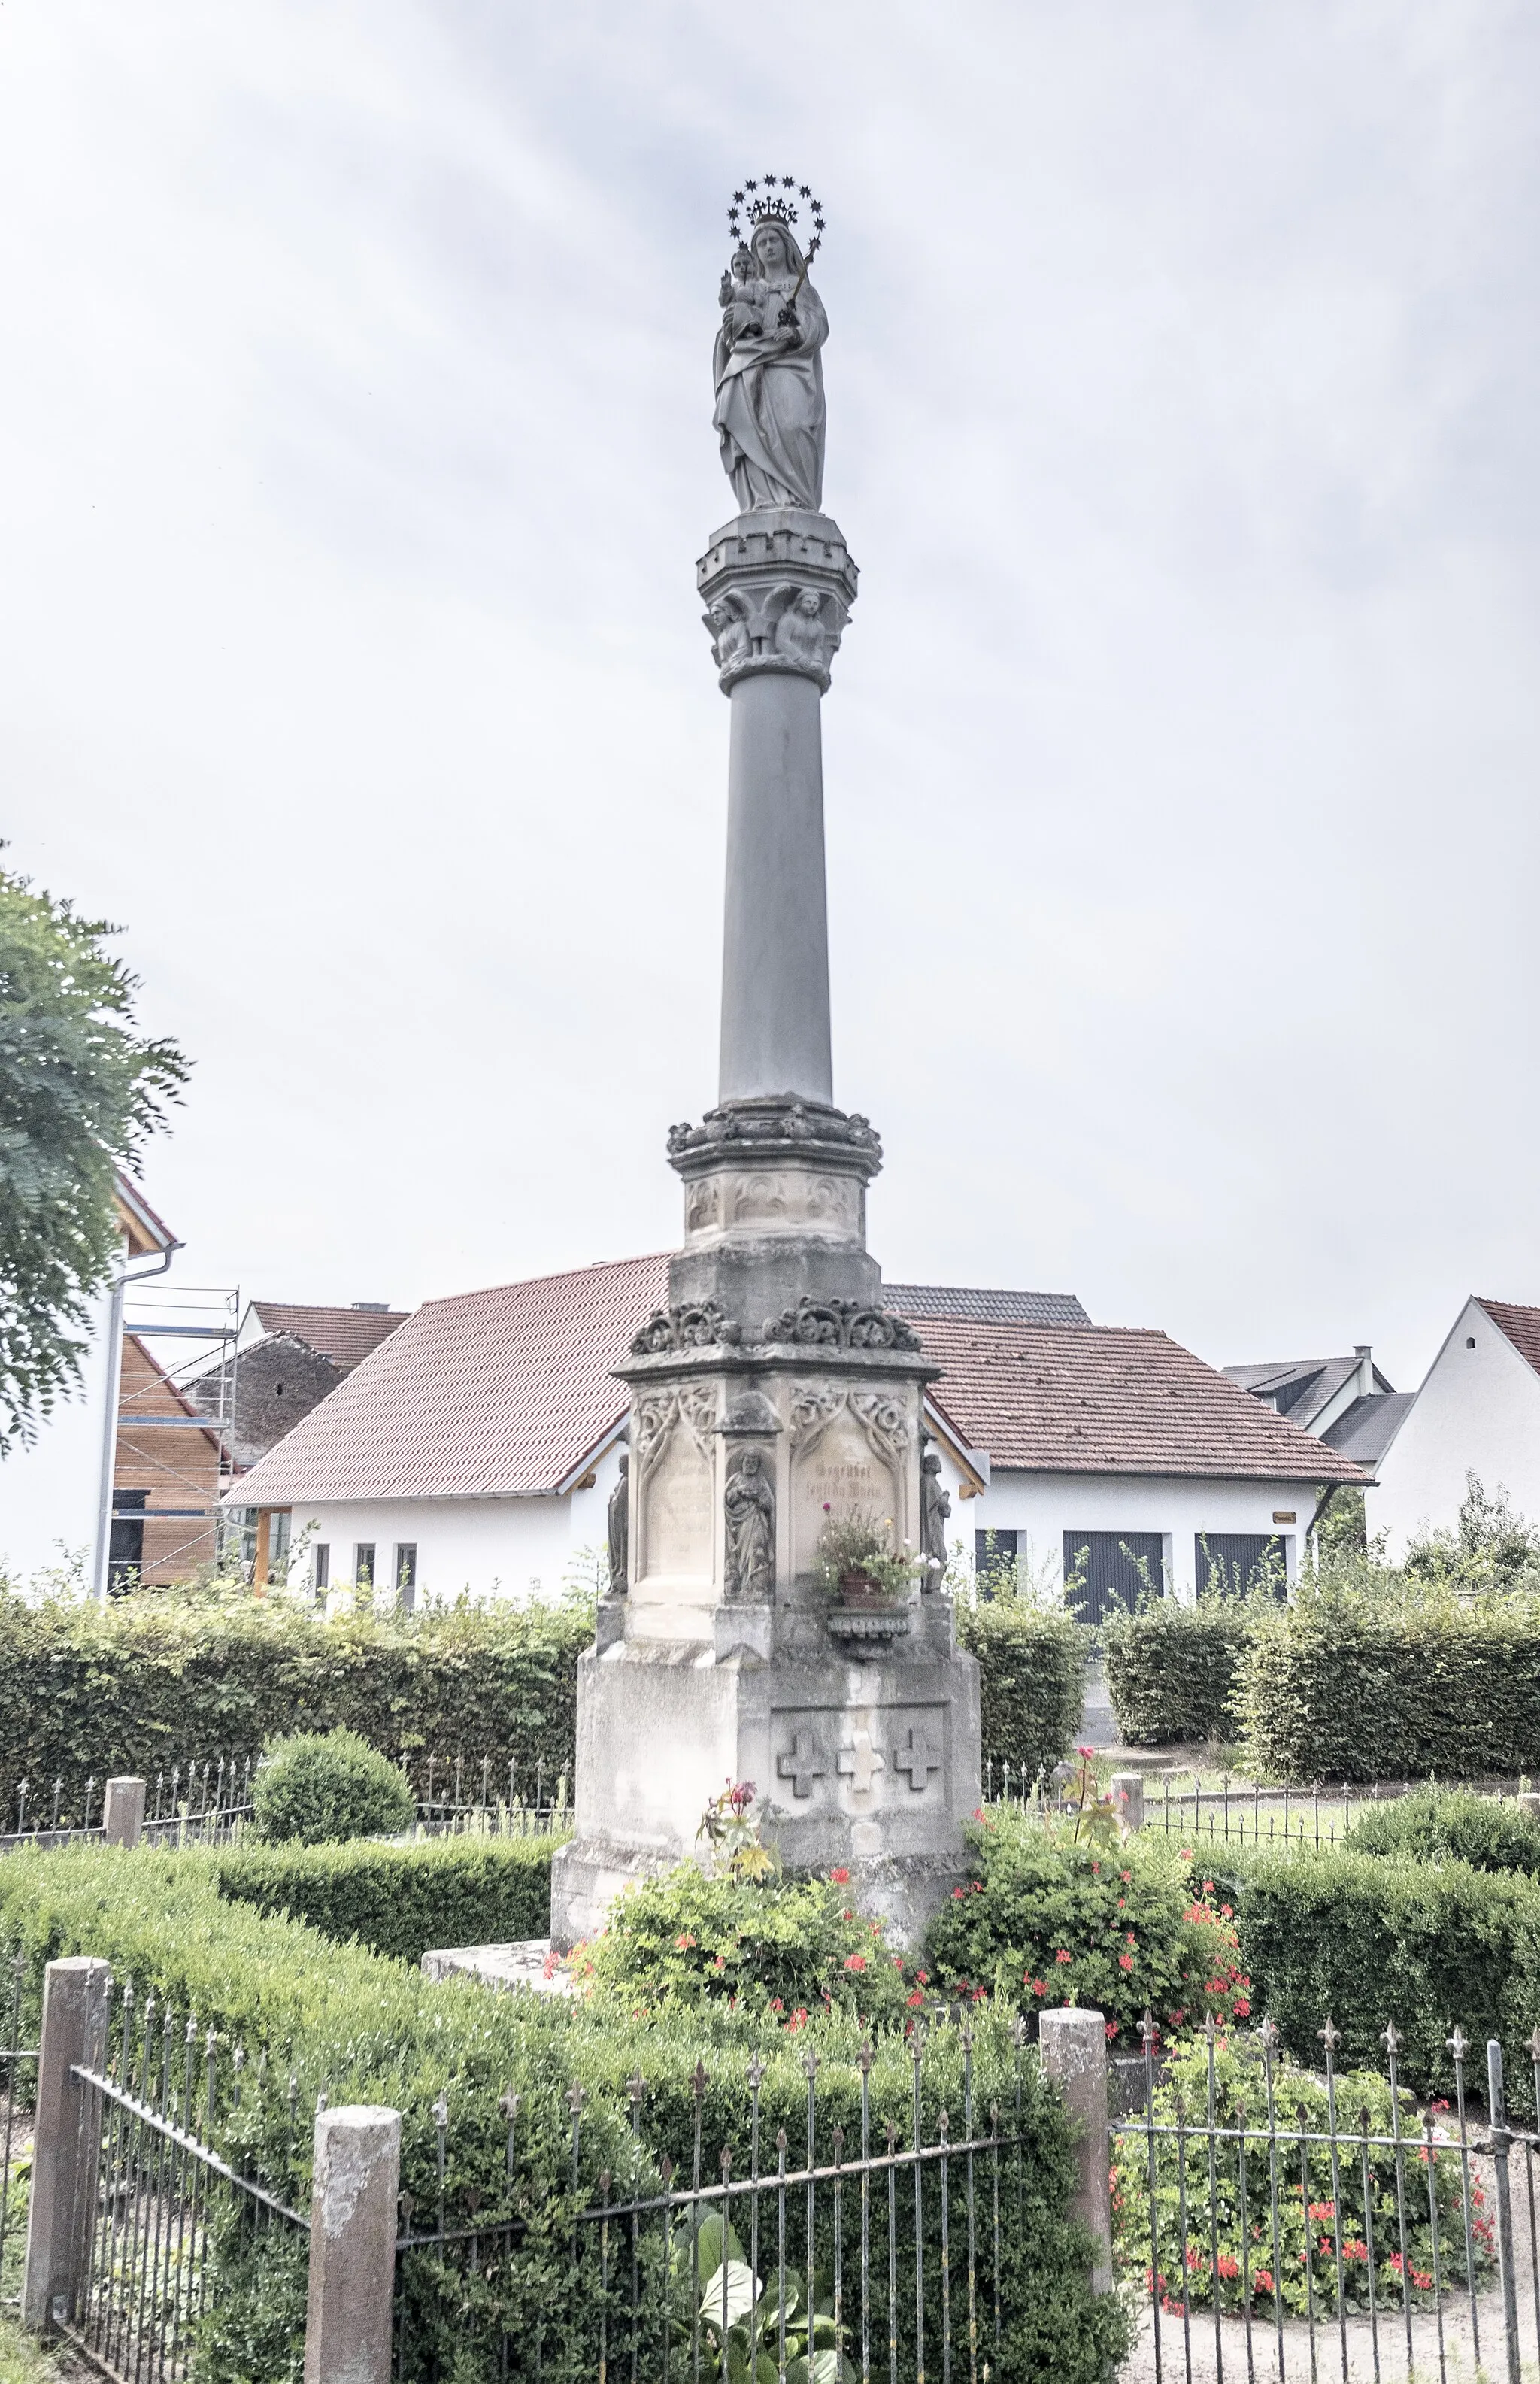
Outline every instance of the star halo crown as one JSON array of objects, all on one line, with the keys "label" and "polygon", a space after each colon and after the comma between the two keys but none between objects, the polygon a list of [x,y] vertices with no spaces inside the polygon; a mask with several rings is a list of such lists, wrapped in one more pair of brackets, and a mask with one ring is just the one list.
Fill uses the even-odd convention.
[{"label": "star halo crown", "polygon": [[797,183],[791,175],[765,175],[762,178],[747,178],[742,187],[735,191],[727,215],[735,246],[747,241],[761,222],[779,221],[793,229],[799,222],[798,199],[805,203],[813,226],[812,237],[800,242],[809,267],[822,243],[826,222],[821,203],[812,192],[808,185]]}]

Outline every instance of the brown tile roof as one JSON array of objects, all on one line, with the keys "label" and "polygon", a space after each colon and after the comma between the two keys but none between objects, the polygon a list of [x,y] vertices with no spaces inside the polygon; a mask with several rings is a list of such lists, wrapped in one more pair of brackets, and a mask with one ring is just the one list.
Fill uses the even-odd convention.
[{"label": "brown tile roof", "polygon": [[345,1369],[357,1365],[405,1320],[406,1311],[289,1304],[255,1299],[252,1303],[265,1334],[287,1333]]},{"label": "brown tile roof", "polygon": [[1540,1372],[1540,1309],[1477,1298],[1476,1302],[1517,1350],[1536,1371]]},{"label": "brown tile roof", "polygon": [[624,1396],[611,1373],[649,1313],[666,1300],[668,1257],[657,1254],[427,1303],[403,1322],[241,1481],[239,1503],[267,1505],[380,1498],[535,1496],[553,1492],[601,1442],[624,1410]]},{"label": "brown tile roof", "polygon": [[1360,1481],[1358,1469],[1158,1331],[1089,1326],[1043,1327],[918,1318],[914,1321],[926,1354],[945,1368],[938,1397],[974,1448],[987,1450],[993,1469],[1191,1475],[1318,1483]]}]

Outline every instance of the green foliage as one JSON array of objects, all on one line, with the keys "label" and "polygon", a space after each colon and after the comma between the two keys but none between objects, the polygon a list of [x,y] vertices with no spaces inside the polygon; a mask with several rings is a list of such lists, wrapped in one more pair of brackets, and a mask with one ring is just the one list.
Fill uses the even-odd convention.
[{"label": "green foliage", "polygon": [[675,2004],[721,2003],[773,2016],[793,2034],[807,2024],[809,2014],[828,2003],[874,2023],[901,2013],[909,1991],[901,1962],[886,1944],[879,1924],[861,1919],[850,1903],[849,1873],[838,1869],[826,1881],[804,1876],[754,1885],[728,1876],[709,1877],[692,1862],[627,1889],[612,1908],[603,1933],[571,1957],[575,1978],[639,2014]]},{"label": "green foliage", "polygon": [[416,1798],[400,1770],[354,1732],[339,1729],[324,1734],[306,1733],[281,1739],[267,1750],[254,1785],[254,1834],[260,1840],[320,1844],[361,1837],[388,1836],[411,1828],[416,1820]]},{"label": "green foliage", "polygon": [[1516,1776],[1534,1767],[1540,1753],[1540,1602],[1528,1596],[1470,1598],[1366,1570],[1302,1583],[1294,1605],[1259,1616],[1237,1700],[1252,1764],[1261,1776],[1296,1781]]},{"label": "green foliage", "polygon": [[[309,2130],[291,2136],[286,2079],[293,2072],[302,2112],[325,2090],[331,2103],[384,2103],[403,2112],[402,2187],[420,2211],[434,2212],[440,2189],[434,2104],[441,2093],[451,2115],[442,2182],[447,2227],[512,2210],[527,2231],[492,2285],[483,2271],[406,2255],[409,2376],[495,2374],[497,2328],[543,2353],[545,2372],[596,2373],[592,2274],[572,2278],[573,2083],[585,2087],[577,2197],[597,2196],[601,2171],[650,2185],[664,2154],[689,2176],[699,2114],[708,2175],[725,2145],[750,2142],[749,2055],[762,2058],[761,2141],[787,2129],[793,2165],[806,2154],[807,2049],[819,2053],[819,2145],[838,2123],[853,2147],[861,2133],[860,2024],[845,2014],[814,2012],[794,2038],[742,2011],[678,2008],[637,2023],[609,1999],[567,2004],[425,1980],[407,1968],[216,1894],[217,1856],[81,1848],[10,1856],[0,1867],[0,1934],[25,1953],[27,2018],[35,2026],[43,1962],[65,1954],[92,1953],[165,2003],[247,2051],[241,2107],[222,2105],[218,2146],[246,2174],[264,2174],[295,2208],[308,2204]],[[977,2118],[996,2104],[1011,2125],[1019,2104],[1025,2143],[1018,2181],[1000,2196],[1005,2336],[991,2372],[999,2384],[1097,2384],[1126,2347],[1126,2320],[1115,2299],[1089,2294],[1087,2240],[1066,2216],[1074,2183],[1071,2129],[1060,2104],[1013,2043],[1011,2009],[984,2004],[975,2016],[971,2086]],[[269,2355],[242,2365],[242,2342],[292,2341],[304,2307],[303,2262],[287,2277],[238,2267],[211,2287],[224,2344],[204,2363],[208,2384],[281,2370]],[[876,2039],[868,2089],[874,2142],[891,2119],[907,2143],[913,2127],[914,2067],[901,2032],[885,2029]],[[931,2033],[921,2079],[921,2124],[933,2141],[941,2110],[963,2112],[963,2046],[950,2027]],[[940,2293],[937,2197],[927,2195],[927,2293]],[[830,2266],[832,2197],[819,2194],[814,2268]],[[637,2139],[630,2134],[626,2081],[636,2071],[646,2080]],[[895,2312],[906,2357],[913,2303]],[[513,2145],[502,2097],[519,2096]],[[855,2194],[845,2196],[846,2229],[859,2227]],[[286,2328],[276,2300],[292,2295]]]},{"label": "green foliage", "polygon": [[1466,1493],[1455,1529],[1432,1530],[1408,1546],[1404,1571],[1412,1579],[1446,1583],[1465,1592],[1488,1593],[1525,1585],[1533,1590],[1540,1574],[1540,1530],[1513,1514],[1506,1489],[1499,1484],[1496,1494],[1488,1494],[1473,1471],[1466,1475]]},{"label": "green foliage", "polygon": [[1345,1841],[1352,1851],[1429,1860],[1457,1859],[1481,1870],[1540,1874],[1540,1827],[1515,1805],[1467,1790],[1441,1790],[1432,1787],[1371,1807],[1355,1820]]},{"label": "green foliage", "polygon": [[952,1993],[971,1995],[992,1986],[1040,2009],[1073,2005],[1102,2012],[1111,2037],[1137,2044],[1136,2025],[1148,2008],[1171,2027],[1194,2022],[1207,2012],[1245,2018],[1251,2007],[1231,1916],[1208,1891],[1195,1896],[1187,1863],[1160,1842],[1134,1838],[1113,1855],[1073,1841],[1064,1823],[1055,1831],[1014,1812],[1000,1810],[972,1826],[973,1875],[933,1919],[925,1943],[925,1956],[938,1983]]},{"label": "green foliage", "polygon": [[693,2360],[699,2343],[701,2374],[727,2384],[764,2384],[784,2375],[787,2384],[856,2384],[856,2372],[845,2353],[850,2328],[836,2319],[832,2285],[816,2276],[809,2288],[795,2268],[786,2268],[783,2290],[779,2271],[765,2281],[750,2264],[737,2231],[720,2214],[712,2211],[681,2235],[672,2257],[672,2332],[682,2359]]},{"label": "green foliage", "polygon": [[1340,1484],[1333,1492],[1318,1517],[1313,1535],[1316,1561],[1328,1565],[1366,1560],[1369,1555],[1365,1492]]},{"label": "green foliage", "polygon": [[363,1841],[318,1846],[244,1846],[217,1856],[216,1881],[221,1895],[310,1924],[339,1943],[355,1939],[372,1952],[416,1965],[426,1950],[475,1943],[503,1943],[547,1935],[550,1928],[550,1873],[557,1836],[508,1837],[470,1835],[427,1840],[405,1845]]},{"label": "green foliage", "polygon": [[31,890],[27,880],[0,870],[0,1451],[31,1438],[38,1421],[78,1379],[93,1295],[108,1281],[118,1248],[114,1189],[115,1165],[130,1163],[187,1075],[187,1062],[171,1041],[143,1039],[133,1031],[134,976],[101,950],[104,939],[118,931],[104,922],[80,918],[70,904]]},{"label": "green foliage", "polygon": [[1202,1741],[1228,1742],[1238,1734],[1235,1704],[1237,1678],[1251,1638],[1252,1602],[1206,1596],[1191,1607],[1168,1598],[1151,1602],[1141,1612],[1111,1617],[1102,1631],[1108,1686],[1124,1744],[1131,1745],[1159,1745]]},{"label": "green foliage", "polygon": [[592,1636],[592,1607],[457,1603],[408,1615],[361,1610],[327,1620],[295,1596],[189,1599],[140,1592],[107,1606],[53,1602],[35,1608],[0,1595],[0,1781],[61,1779],[77,1809],[84,1780],[142,1769],[154,1784],[156,1771],[220,1753],[254,1761],[267,1740],[294,1732],[351,1728],[391,1759],[465,1757],[473,1769],[488,1757],[494,1794],[515,1751],[523,1794],[530,1794],[535,1759],[544,1756],[548,1786],[572,1756],[577,1659]]},{"label": "green foliage", "polygon": [[1028,1779],[1050,1770],[1071,1746],[1079,1725],[1084,1698],[1085,1635],[1066,1612],[1046,1610],[1022,1599],[959,1600],[956,1608],[957,1641],[979,1660],[982,1742],[986,1753],[1025,1769]]},{"label": "green foliage", "polygon": [[[1325,2136],[1330,2111],[1326,2085],[1307,2070],[1281,2059],[1273,2065],[1272,2098],[1279,2131],[1274,2223],[1267,2137],[1248,2142],[1244,2174],[1236,2142],[1131,2133],[1120,2139],[1113,2171],[1113,2211],[1120,2266],[1150,2291],[1152,2275],[1164,2311],[1178,2316],[1185,2305],[1271,2320],[1280,2297],[1288,2316],[1336,2315],[1338,2250],[1345,2310],[1394,2309],[1432,2305],[1435,2272],[1447,2291],[1484,2283],[1494,2268],[1493,2225],[1480,2180],[1472,2182],[1472,2278],[1468,2278],[1459,2150],[1434,2151],[1430,2171],[1439,2235],[1436,2270],[1428,2167],[1420,2160],[1421,2125],[1410,2092],[1400,2092],[1399,2128],[1410,2139],[1405,2236],[1397,2223],[1395,2153],[1372,2148],[1366,2193],[1362,2155],[1339,2154],[1335,2179],[1329,2142],[1306,2142],[1302,2172],[1299,2133]],[[1220,2037],[1212,2058],[1213,2117],[1223,2129],[1267,2129],[1268,2081],[1257,2039]],[[1153,2118],[1159,2127],[1174,2128],[1180,2106],[1201,2125],[1209,2110],[1211,2069],[1205,2040],[1178,2044],[1154,2095]],[[1350,2070],[1336,2079],[1337,2124],[1379,2136],[1393,2133],[1392,2096],[1383,2076]],[[1153,2229],[1149,2161],[1152,2140],[1155,2163]],[[1210,2232],[1211,2160],[1217,2227]]]},{"label": "green foliage", "polygon": [[[1540,2020],[1540,1888],[1514,1873],[1480,1871],[1460,1861],[1415,1864],[1355,1851],[1351,1842],[1344,1849],[1254,1857],[1246,1864],[1238,1883],[1238,1916],[1257,2005],[1279,2025],[1290,2052],[1307,2063],[1318,2058],[1318,2033],[1328,2013],[1343,2034],[1343,2063],[1383,2065],[1385,2030],[1391,2022],[1401,2035],[1401,2078],[1418,2092],[1451,2092],[1454,2080],[1448,2041],[1457,2025],[1478,2048],[1494,2036],[1515,2051]],[[1508,2079],[1510,2105],[1534,2110],[1533,2084],[1525,2065],[1513,2062]]]}]

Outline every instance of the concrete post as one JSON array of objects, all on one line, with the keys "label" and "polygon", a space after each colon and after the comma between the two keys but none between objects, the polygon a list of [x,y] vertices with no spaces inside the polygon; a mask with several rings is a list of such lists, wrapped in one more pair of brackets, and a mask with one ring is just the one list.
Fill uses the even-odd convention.
[{"label": "concrete post", "polygon": [[130,1848],[136,1846],[142,1839],[147,1784],[143,1778],[121,1775],[106,1782],[104,1811],[106,1843]]},{"label": "concrete post", "polygon": [[1125,1827],[1132,1831],[1142,1830],[1144,1823],[1145,1778],[1141,1771],[1128,1770],[1111,1774],[1110,1788],[1114,1805]]},{"label": "concrete post", "polygon": [[792,1095],[826,1104],[833,1101],[819,688],[811,677],[778,672],[741,679],[732,689],[719,1100]]},{"label": "concrete post", "polygon": [[1518,1794],[1514,1800],[1519,1810],[1531,1820],[1540,1821],[1540,1794],[1533,1792],[1524,1792]]},{"label": "concrete post", "polygon": [[319,2113],[315,2125],[313,2186],[304,2384],[391,2384],[391,2323],[399,2181],[401,2122],[399,2112],[383,2106],[344,2106]]},{"label": "concrete post", "polygon": [[27,2244],[22,2291],[23,2325],[40,2334],[49,2330],[56,2301],[71,2308],[86,2248],[84,2224],[88,2197],[81,2167],[93,2159],[94,2146],[83,2142],[81,2124],[82,2092],[71,2070],[99,2050],[104,2038],[110,1974],[107,1963],[89,1957],[72,1957],[51,1962],[45,1968]]},{"label": "concrete post", "polygon": [[1091,2278],[1092,2291],[1110,2291],[1112,2284],[1107,2048],[1105,2018],[1099,2012],[1070,2008],[1043,2011],[1038,2024],[1042,2074],[1056,2084],[1077,2130],[1076,2160],[1080,2183],[1072,2204],[1072,2214],[1088,2229],[1096,2244]]}]

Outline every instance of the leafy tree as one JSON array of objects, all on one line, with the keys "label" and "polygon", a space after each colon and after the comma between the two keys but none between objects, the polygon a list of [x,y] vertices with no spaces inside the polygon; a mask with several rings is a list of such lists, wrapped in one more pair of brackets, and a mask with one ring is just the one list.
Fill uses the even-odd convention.
[{"label": "leafy tree", "polygon": [[143,1038],[134,1032],[133,1001],[138,981],[101,946],[117,930],[105,922],[81,919],[69,902],[31,891],[29,881],[0,869],[0,1454],[31,1438],[38,1422],[79,1377],[92,1298],[110,1277],[119,1242],[114,1198],[114,1167],[132,1161],[143,1138],[163,1123],[164,1105],[185,1080],[188,1064],[174,1042]]},{"label": "leafy tree", "polygon": [[1501,1484],[1489,1495],[1473,1471],[1467,1471],[1466,1492],[1456,1527],[1431,1530],[1408,1546],[1404,1568],[1411,1578],[1434,1582],[1446,1581],[1463,1590],[1513,1587],[1540,1571],[1540,1529],[1512,1511],[1507,1488]]}]

